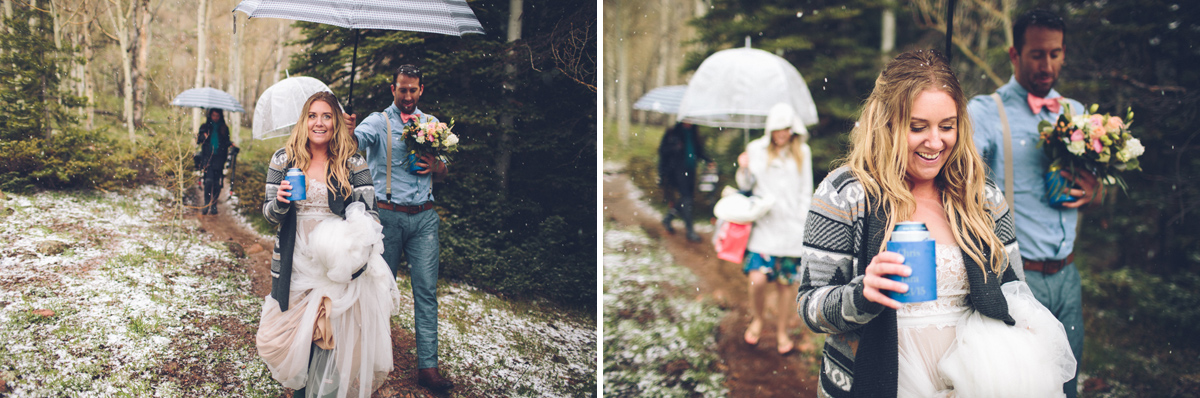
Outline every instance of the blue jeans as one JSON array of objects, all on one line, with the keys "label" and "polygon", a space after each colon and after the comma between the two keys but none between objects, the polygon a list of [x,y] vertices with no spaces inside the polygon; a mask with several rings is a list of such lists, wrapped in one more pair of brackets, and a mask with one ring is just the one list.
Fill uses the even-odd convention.
[{"label": "blue jeans", "polygon": [[1032,271],[1026,271],[1026,281],[1037,300],[1059,319],[1065,329],[1071,349],[1077,362],[1076,377],[1064,384],[1064,391],[1069,398],[1074,398],[1077,394],[1077,377],[1082,365],[1081,357],[1083,348],[1084,332],[1084,323],[1082,311],[1081,288],[1081,278],[1074,263],[1068,265],[1055,274],[1048,275],[1040,272]]},{"label": "blue jeans", "polygon": [[395,276],[398,272],[402,255],[406,255],[410,270],[414,305],[415,336],[417,348],[418,369],[438,367],[438,336],[436,286],[439,268],[439,252],[438,231],[440,219],[436,211],[428,210],[415,214],[388,210],[380,208],[378,213],[383,228],[384,258]]}]

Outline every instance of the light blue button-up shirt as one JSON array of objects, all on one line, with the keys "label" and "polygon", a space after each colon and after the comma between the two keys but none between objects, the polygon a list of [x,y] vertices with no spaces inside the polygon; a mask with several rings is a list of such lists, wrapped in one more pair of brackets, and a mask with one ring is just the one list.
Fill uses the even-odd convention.
[{"label": "light blue button-up shirt", "polygon": [[[1039,134],[1037,130],[1038,123],[1043,120],[1054,123],[1062,112],[1054,113],[1043,107],[1034,115],[1027,101],[1028,92],[1013,77],[996,91],[1001,95],[1011,132],[1014,180],[1013,184],[1016,231],[1022,257],[1031,260],[1040,261],[1064,259],[1073,251],[1078,213],[1076,209],[1059,209],[1050,206],[1046,196],[1046,172],[1050,162],[1043,149],[1038,147]],[[975,145],[988,167],[988,175],[1001,188],[1005,188],[1003,133],[995,101],[990,95],[979,95],[969,101],[967,109],[973,124]],[[1083,109],[1079,102],[1068,99],[1075,114]],[[1045,98],[1062,97],[1053,88]]]},{"label": "light blue button-up shirt", "polygon": [[[424,175],[409,174],[407,158],[409,151],[402,135],[405,124],[402,123],[398,107],[393,104],[381,112],[374,112],[356,126],[354,133],[358,141],[359,149],[365,152],[373,182],[377,201],[388,201],[386,188],[387,172],[387,143],[384,139],[389,136],[387,123],[384,117],[390,118],[392,123],[390,136],[392,140],[391,179],[391,203],[409,206],[418,205],[434,200],[432,192],[432,173]],[[418,118],[417,123],[438,122],[437,118],[416,109],[414,113]]]}]

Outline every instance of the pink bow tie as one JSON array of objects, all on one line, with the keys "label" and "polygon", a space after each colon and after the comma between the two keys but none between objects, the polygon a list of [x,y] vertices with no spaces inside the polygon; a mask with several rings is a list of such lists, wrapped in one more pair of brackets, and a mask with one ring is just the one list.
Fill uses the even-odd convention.
[{"label": "pink bow tie", "polygon": [[1032,111],[1035,115],[1041,112],[1043,106],[1048,109],[1052,113],[1058,113],[1060,110],[1060,97],[1051,98],[1050,99],[1038,97],[1031,93],[1027,94],[1027,101]]},{"label": "pink bow tie", "polygon": [[408,114],[400,113],[400,116],[403,123],[407,123],[411,121],[415,122],[415,121],[419,120],[416,114]]}]

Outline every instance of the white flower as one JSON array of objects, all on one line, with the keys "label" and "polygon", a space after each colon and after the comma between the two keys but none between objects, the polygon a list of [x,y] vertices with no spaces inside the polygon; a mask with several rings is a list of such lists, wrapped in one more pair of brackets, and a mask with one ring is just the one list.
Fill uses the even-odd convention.
[{"label": "white flower", "polygon": [[1081,114],[1077,115],[1073,115],[1071,118],[1071,121],[1074,126],[1078,128],[1083,129],[1088,126],[1090,120],[1088,115]]},{"label": "white flower", "polygon": [[459,140],[457,136],[455,134],[451,133],[445,140],[445,146],[448,147],[453,146],[457,144]]},{"label": "white flower", "polygon": [[424,135],[420,134],[417,134],[415,139],[417,143],[421,143],[421,144],[425,143],[425,140]]},{"label": "white flower", "polygon": [[1081,140],[1082,141],[1074,141],[1068,144],[1067,147],[1068,151],[1076,155],[1082,155],[1085,149],[1085,142]]},{"label": "white flower", "polygon": [[1126,162],[1136,158],[1144,153],[1144,148],[1140,143],[1140,139],[1132,138],[1126,142],[1124,147],[1117,153],[1117,158],[1123,162]]}]

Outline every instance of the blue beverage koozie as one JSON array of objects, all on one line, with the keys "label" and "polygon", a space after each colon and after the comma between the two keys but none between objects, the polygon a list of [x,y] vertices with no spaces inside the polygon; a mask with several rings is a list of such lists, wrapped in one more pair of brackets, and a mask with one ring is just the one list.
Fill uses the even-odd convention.
[{"label": "blue beverage koozie", "polygon": [[907,277],[896,275],[886,275],[887,278],[907,284],[909,288],[905,294],[888,290],[882,290],[885,295],[901,303],[932,301],[937,299],[936,262],[936,241],[930,239],[923,223],[915,222],[899,222],[896,226],[892,239],[887,242],[887,250],[904,255],[904,264],[912,268],[912,273]]},{"label": "blue beverage koozie", "polygon": [[306,190],[305,177],[302,171],[298,168],[290,168],[287,172],[285,179],[291,186],[289,201],[298,201],[306,199]]}]

